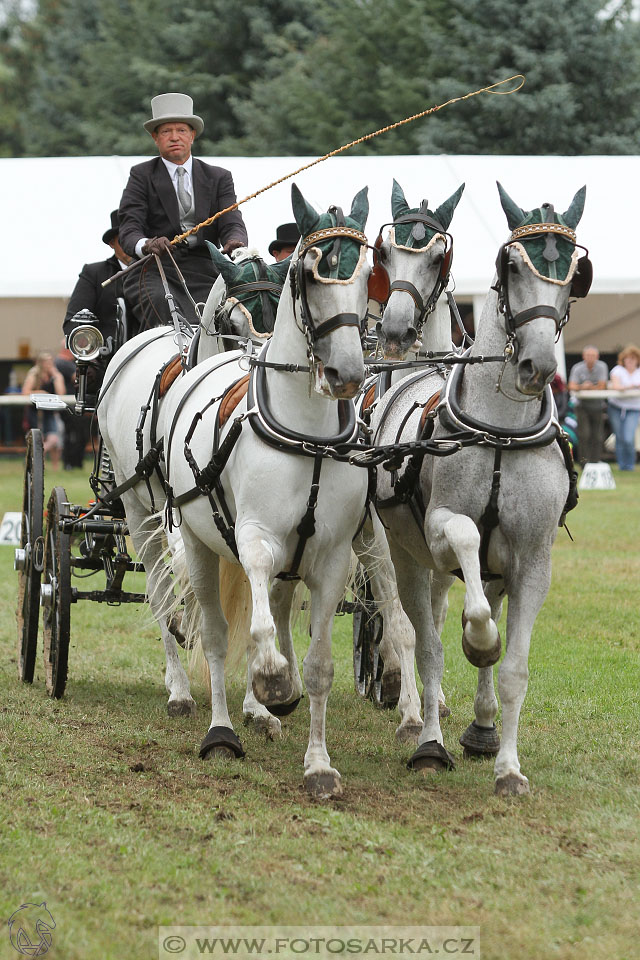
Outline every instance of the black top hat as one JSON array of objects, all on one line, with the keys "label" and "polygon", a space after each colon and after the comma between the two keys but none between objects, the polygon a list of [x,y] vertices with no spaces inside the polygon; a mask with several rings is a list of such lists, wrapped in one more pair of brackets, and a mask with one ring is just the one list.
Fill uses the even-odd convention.
[{"label": "black top hat", "polygon": [[111,228],[104,233],[102,237],[102,241],[107,244],[115,237],[119,234],[119,223],[118,210],[113,210],[110,215],[111,223]]},{"label": "black top hat", "polygon": [[276,239],[271,242],[268,249],[269,254],[273,255],[274,251],[280,250],[284,247],[291,246],[296,246],[300,238],[300,233],[296,222],[282,224],[276,228]]}]

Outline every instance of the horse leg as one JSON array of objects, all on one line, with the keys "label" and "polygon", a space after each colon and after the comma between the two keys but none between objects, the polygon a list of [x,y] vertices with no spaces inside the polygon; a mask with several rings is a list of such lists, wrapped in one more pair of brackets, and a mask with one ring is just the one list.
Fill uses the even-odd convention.
[{"label": "horse leg", "polygon": [[[432,600],[432,611],[435,629],[441,638],[448,609],[448,593],[456,578],[438,571],[432,571],[432,578],[431,592]],[[439,714],[441,719],[449,716],[451,711],[446,702],[441,685],[438,692]]]},{"label": "horse leg", "polygon": [[527,576],[523,569],[517,583],[510,586],[507,619],[507,649],[499,670],[499,690],[502,713],[502,738],[494,769],[496,794],[503,796],[529,794],[529,783],[527,778],[521,774],[517,750],[517,736],[520,711],[526,694],[528,682],[528,661],[531,633],[538,613],[546,597],[551,582],[551,560],[549,551],[547,556],[527,558],[527,568],[533,575]]},{"label": "horse leg", "polygon": [[248,657],[247,670],[247,685],[242,707],[245,723],[251,723],[258,732],[263,732],[268,740],[275,740],[281,737],[281,724],[279,719],[271,714],[267,707],[258,701],[253,690],[253,676],[251,659]]},{"label": "horse leg", "polygon": [[382,700],[387,701],[397,700],[402,722],[396,732],[397,739],[413,741],[422,727],[420,712],[420,699],[417,688],[414,669],[415,635],[411,623],[404,610],[399,597],[396,577],[386,536],[379,518],[375,514],[372,518],[372,526],[367,525],[353,543],[353,548],[366,569],[374,598],[379,606],[383,619],[383,634],[380,644],[380,652],[384,661],[382,680]]},{"label": "horse leg", "polygon": [[411,555],[394,543],[391,548],[400,597],[403,606],[415,629],[417,665],[423,685],[424,722],[418,737],[418,748],[407,764],[412,768],[437,772],[453,768],[453,759],[444,747],[439,720],[439,706],[438,693],[441,684],[444,662],[443,647],[433,621],[431,597],[431,571],[417,563]]},{"label": "horse leg", "polygon": [[[273,740],[281,737],[281,724],[278,715],[286,715],[294,710],[302,695],[302,683],[293,646],[290,619],[291,605],[296,583],[288,581],[276,581],[271,591],[270,600],[271,610],[274,618],[280,649],[288,661],[293,685],[292,699],[286,704],[270,704],[266,706],[258,701],[253,691],[253,674],[250,663],[248,663],[246,695],[243,704],[243,713],[247,722],[253,722],[257,730],[263,730],[269,739]],[[279,710],[275,716],[271,711]]]},{"label": "horse leg", "polygon": [[[498,710],[498,704],[495,693],[493,667],[484,667],[478,669],[478,679],[474,705],[475,719],[462,734],[459,741],[464,748],[464,757],[469,758],[478,758],[493,757],[498,753],[500,742],[495,723]],[[484,590],[491,607],[491,617],[497,624],[501,616],[504,591],[504,583],[501,579],[486,582]]]},{"label": "horse leg", "polygon": [[246,525],[238,536],[239,557],[251,587],[252,599],[250,667],[253,691],[258,701],[264,704],[287,702],[292,696],[292,683],[288,660],[277,650],[275,642],[276,632],[274,619],[271,612],[269,600],[269,589],[274,570],[274,554],[270,545],[261,533],[250,535]]},{"label": "horse leg", "polygon": [[460,566],[466,586],[463,615],[463,650],[467,658],[474,666],[485,667],[493,665],[500,658],[501,642],[497,627],[491,616],[491,607],[483,591],[479,563],[480,535],[474,522],[468,516],[452,513],[448,508],[436,508],[428,514],[426,526],[427,542],[437,567],[446,571]]},{"label": "horse leg", "polygon": [[304,760],[304,788],[317,799],[334,798],[343,795],[340,774],[330,763],[330,758],[326,748],[326,706],[334,675],[331,647],[331,636],[334,614],[347,578],[347,563],[344,567],[342,579],[338,581],[337,589],[329,590],[326,583],[309,584],[311,592],[311,642],[303,663],[303,674],[310,705],[310,719],[309,740]]},{"label": "horse leg", "polygon": [[169,695],[167,706],[169,716],[195,715],[196,705],[190,693],[189,680],[180,660],[176,640],[169,628],[167,617],[164,611],[167,597],[173,594],[173,582],[163,558],[162,530],[157,526],[157,535],[149,536],[149,514],[134,494],[126,492],[123,497],[131,538],[137,552],[144,565],[146,573],[147,591],[152,612],[160,628],[166,657],[165,685]]},{"label": "horse leg", "polygon": [[219,559],[183,522],[182,529],[190,581],[201,610],[202,621],[201,636],[202,649],[210,670],[212,715],[209,729],[201,744],[200,751],[201,760],[215,755],[229,758],[245,756],[241,743],[233,730],[227,707],[224,668],[228,642],[228,627],[220,604]]},{"label": "horse leg", "polygon": [[287,702],[274,704],[270,706],[281,708],[278,715],[286,715],[293,712],[303,694],[303,685],[299,670],[297,658],[294,648],[291,624],[291,612],[293,599],[297,584],[292,581],[277,580],[272,587],[270,595],[270,605],[275,624],[280,652],[285,656],[288,662],[292,685],[291,695]]}]

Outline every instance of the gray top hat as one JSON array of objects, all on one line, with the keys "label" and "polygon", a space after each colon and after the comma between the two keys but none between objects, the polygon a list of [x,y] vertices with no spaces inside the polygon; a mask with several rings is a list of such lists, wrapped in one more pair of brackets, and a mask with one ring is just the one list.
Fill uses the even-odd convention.
[{"label": "gray top hat", "polygon": [[180,93],[171,92],[158,95],[151,99],[152,117],[143,124],[148,133],[152,134],[159,125],[168,122],[184,122],[194,128],[196,137],[202,133],[204,128],[204,122],[201,117],[193,114],[193,101],[190,96]]}]

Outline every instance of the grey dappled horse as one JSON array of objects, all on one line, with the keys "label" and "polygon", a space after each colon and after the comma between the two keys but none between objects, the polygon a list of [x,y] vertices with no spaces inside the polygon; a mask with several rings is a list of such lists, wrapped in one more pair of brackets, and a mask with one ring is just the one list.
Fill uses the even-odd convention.
[{"label": "grey dappled horse", "polygon": [[[575,230],[583,211],[585,188],[578,191],[567,211],[560,216],[549,203],[527,213],[515,204],[499,185],[501,202],[512,232],[498,253],[496,278],[487,297],[469,359],[493,358],[484,362],[455,367],[445,384],[441,375],[418,376],[408,388],[400,383],[385,395],[374,417],[374,443],[430,437],[432,443],[459,448],[450,456],[414,460],[411,467],[420,476],[408,501],[398,503],[393,491],[408,469],[407,460],[395,475],[379,470],[378,506],[384,516],[402,603],[416,630],[418,668],[424,685],[424,723],[412,765],[447,769],[454,761],[444,747],[438,714],[438,692],[443,670],[443,649],[433,620],[430,596],[430,570],[464,577],[463,650],[480,672],[474,722],[461,739],[470,752],[495,755],[495,781],[497,794],[528,793],[528,780],[521,772],[517,751],[518,721],[527,686],[529,646],[533,624],[550,586],[551,548],[566,509],[572,505],[575,479],[565,440],[558,425],[549,384],[556,371],[555,341],[568,316],[569,297],[587,295],[592,269],[587,257],[578,257]],[[492,666],[500,656],[501,643],[496,624],[505,594],[509,599],[506,632],[506,652],[499,671],[499,691],[502,708],[502,739],[499,743],[494,723],[498,708],[493,686]],[[428,399],[442,391],[434,417],[423,417]],[[424,522],[415,519],[423,508]]]},{"label": "grey dappled horse", "polygon": [[[289,616],[296,577],[303,579],[311,594],[311,642],[303,667],[311,715],[309,742],[305,757],[304,785],[315,797],[334,796],[341,792],[340,774],[331,766],[325,743],[326,704],[332,680],[331,627],[347,576],[352,540],[365,512],[367,472],[323,455],[325,447],[356,438],[357,425],[353,401],[365,374],[361,341],[366,316],[368,267],[363,229],[369,208],[365,190],[354,198],[350,216],[345,218],[338,207],[319,215],[293,186],[293,213],[303,236],[279,302],[273,334],[252,369],[247,395],[241,397],[226,421],[221,416],[222,403],[246,372],[247,360],[235,352],[203,362],[181,379],[168,395],[164,427],[165,453],[172,508],[179,508],[189,579],[202,611],[202,647],[211,672],[212,723],[201,747],[201,757],[216,753],[244,755],[227,710],[224,668],[228,628],[220,606],[218,575],[219,558],[242,564],[251,588],[250,666],[254,695],[263,704],[285,704],[300,695],[301,686],[291,642]],[[191,497],[194,484],[203,495]]]}]

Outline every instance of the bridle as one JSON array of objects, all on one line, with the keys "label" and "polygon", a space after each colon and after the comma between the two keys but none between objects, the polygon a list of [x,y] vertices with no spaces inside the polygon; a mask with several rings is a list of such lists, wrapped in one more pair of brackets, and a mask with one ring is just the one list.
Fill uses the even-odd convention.
[{"label": "bridle", "polygon": [[[453,238],[443,225],[428,214],[418,211],[397,218],[381,226],[374,248],[374,268],[369,279],[369,298],[378,301],[384,308],[393,292],[403,292],[411,296],[418,314],[415,323],[417,334],[419,339],[424,322],[433,311],[439,298],[449,281],[453,251]],[[445,239],[445,249],[439,271],[432,290],[425,301],[415,285],[409,281],[401,280],[390,281],[389,275],[380,258],[380,249],[383,241],[382,232],[386,226],[394,227],[406,223],[418,224],[435,231],[435,235],[431,242],[439,235]],[[429,247],[405,248],[414,253],[424,253]]]},{"label": "bridle", "polygon": [[[239,304],[243,305],[257,293],[260,294],[264,329],[267,334],[272,334],[275,323],[275,310],[269,294],[274,294],[279,298],[284,285],[269,281],[266,263],[259,257],[254,257],[244,261],[242,265],[250,263],[254,271],[255,280],[236,284],[226,288],[225,298],[217,307],[215,313],[215,326],[220,335],[224,337],[230,330],[224,328],[229,326],[229,316],[233,307]],[[227,304],[232,297],[236,301],[229,310]]]},{"label": "bridle", "polygon": [[[355,313],[342,312],[320,322],[314,318],[308,301],[307,286],[304,264],[305,254],[313,247],[328,240],[333,240],[332,248],[326,255],[330,268],[336,268],[339,263],[342,238],[353,240],[365,248],[368,244],[365,234],[361,231],[346,225],[342,209],[333,205],[328,212],[335,217],[336,225],[312,232],[302,239],[299,246],[297,260],[292,264],[289,274],[295,321],[304,333],[307,341],[307,353],[311,370],[315,368],[316,361],[314,349],[317,341],[342,326],[354,326],[358,328],[362,340],[366,333],[367,312],[362,317]],[[331,282],[331,278],[326,278],[326,282]],[[336,283],[341,281],[336,277]]]},{"label": "bridle", "polygon": [[593,271],[587,249],[576,243],[576,234],[571,228],[561,224],[550,222],[527,224],[514,229],[508,241],[500,247],[496,261],[497,280],[491,289],[495,290],[498,296],[498,309],[504,317],[509,346],[515,351],[515,339],[517,328],[538,317],[547,317],[553,319],[558,337],[569,319],[570,299],[568,299],[565,312],[562,316],[555,306],[546,304],[537,305],[514,314],[511,308],[509,297],[509,248],[524,238],[547,236],[555,244],[555,235],[563,236],[586,253],[578,259],[570,284],[569,298],[585,298],[591,286]]}]

